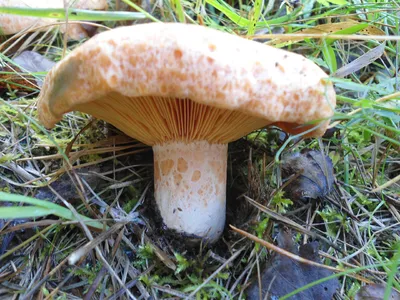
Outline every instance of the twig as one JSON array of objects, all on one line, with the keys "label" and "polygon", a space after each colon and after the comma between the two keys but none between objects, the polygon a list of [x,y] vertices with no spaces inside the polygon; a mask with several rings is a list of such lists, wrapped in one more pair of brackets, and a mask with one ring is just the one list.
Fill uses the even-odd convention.
[{"label": "twig", "polygon": [[372,192],[377,192],[381,191],[386,188],[393,184],[398,183],[396,182],[400,181],[400,175],[399,175],[394,178],[388,181],[382,185],[377,187],[372,190]]},{"label": "twig", "polygon": [[[310,265],[327,269],[334,272],[341,272],[345,270],[343,270],[321,264],[311,260],[306,259],[302,257],[292,253],[275,245],[261,239],[245,231],[239,229],[231,225],[229,225],[233,230],[246,237],[262,245],[263,246],[280,254],[302,263]],[[368,284],[374,283],[373,282],[363,277],[356,274],[347,274],[347,275]]]},{"label": "twig", "polygon": [[112,234],[119,230],[122,227],[127,223],[117,223],[113,225],[110,229],[102,233],[94,239],[90,241],[82,247],[81,247],[72,253],[70,255],[68,261],[70,265],[73,265],[90,251],[106,239]]},{"label": "twig", "polygon": [[288,218],[279,214],[264,206],[247,196],[244,196],[246,200],[259,209],[270,216],[275,221],[283,223],[300,232],[304,234],[306,234],[314,238],[317,238],[323,241],[333,248],[347,256],[348,254],[326,238],[312,231],[306,229],[302,227],[302,226]]}]

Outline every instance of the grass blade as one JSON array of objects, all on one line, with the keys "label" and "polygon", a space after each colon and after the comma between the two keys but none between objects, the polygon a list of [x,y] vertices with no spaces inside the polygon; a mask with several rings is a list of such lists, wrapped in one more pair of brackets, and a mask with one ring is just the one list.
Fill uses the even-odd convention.
[{"label": "grass blade", "polygon": [[252,13],[251,19],[249,23],[248,31],[248,35],[250,35],[250,36],[255,34],[255,30],[256,26],[261,14],[262,2],[261,0],[256,0],[254,4],[253,11],[253,15]]},{"label": "grass blade", "polygon": [[0,219],[8,219],[29,218],[42,217],[54,213],[54,211],[41,207],[19,206],[14,206],[10,207],[0,207]]},{"label": "grass blade", "polygon": [[142,19],[146,18],[144,14],[136,12],[116,12],[96,11],[76,9],[68,9],[68,15],[64,9],[48,9],[28,8],[6,7],[0,7],[0,13],[43,18],[51,18],[60,20],[68,18],[68,20],[75,21],[116,21],[131,20]]},{"label": "grass blade", "polygon": [[185,13],[182,6],[181,1],[182,0],[172,0],[171,3],[174,9],[180,23],[185,23]]},{"label": "grass blade", "polygon": [[[3,192],[0,192],[0,202],[13,202],[30,204],[33,206],[21,207],[4,207],[0,208],[0,218],[8,219],[21,218],[30,218],[52,214],[65,219],[73,221],[77,221],[77,220],[72,212],[66,208],[51,202],[37,199],[30,197],[21,195],[11,194]],[[84,215],[79,215],[81,219],[87,223],[87,225],[91,226],[96,228],[103,229],[103,224],[90,218],[83,216]],[[9,209],[12,208],[17,209],[14,211],[15,215],[9,215],[13,211]],[[28,207],[31,212],[31,214],[27,211]],[[20,214],[17,210],[21,210]]]},{"label": "grass blade", "polygon": [[[233,8],[223,1],[215,0],[206,0],[207,3],[212,6],[216,9],[220,11],[233,22],[237,25],[243,27],[249,27],[251,21],[235,13]],[[297,13],[301,11],[301,7],[297,8],[290,14],[270,20],[258,22],[254,25],[257,27],[264,27],[270,25],[274,25],[283,23],[289,21],[297,15]]]}]

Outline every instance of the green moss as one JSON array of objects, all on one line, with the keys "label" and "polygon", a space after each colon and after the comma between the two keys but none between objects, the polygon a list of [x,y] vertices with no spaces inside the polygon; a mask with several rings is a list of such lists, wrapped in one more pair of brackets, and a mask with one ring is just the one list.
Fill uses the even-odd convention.
[{"label": "green moss", "polygon": [[15,154],[8,153],[4,155],[0,155],[0,164],[5,163],[9,163],[14,161],[20,157],[20,156],[18,153],[17,155]]}]

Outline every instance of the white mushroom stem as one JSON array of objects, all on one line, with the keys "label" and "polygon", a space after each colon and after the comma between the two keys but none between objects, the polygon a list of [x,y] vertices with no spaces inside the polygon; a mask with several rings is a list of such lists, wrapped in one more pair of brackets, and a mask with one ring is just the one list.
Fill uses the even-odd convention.
[{"label": "white mushroom stem", "polygon": [[170,142],[153,146],[154,154],[155,199],[164,222],[167,227],[187,235],[194,235],[212,241],[217,240],[223,231],[225,222],[226,198],[227,144],[211,144],[206,141],[196,141],[194,142]]}]

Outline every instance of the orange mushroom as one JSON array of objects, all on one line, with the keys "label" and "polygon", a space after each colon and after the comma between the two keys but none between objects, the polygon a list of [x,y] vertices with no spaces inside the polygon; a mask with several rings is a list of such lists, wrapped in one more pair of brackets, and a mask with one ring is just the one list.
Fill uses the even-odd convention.
[{"label": "orange mushroom", "polygon": [[[73,111],[85,112],[112,124],[130,136],[154,148],[155,199],[164,222],[170,228],[184,234],[216,241],[221,234],[225,223],[227,148],[228,143],[238,139],[259,128],[273,124],[280,124],[289,131],[300,132],[308,129],[308,136],[321,136],[325,131],[335,108],[335,92],[325,73],[311,61],[300,55],[271,47],[236,36],[201,26],[170,23],[151,23],[118,28],[99,34],[73,51],[48,73],[38,100],[39,120],[49,129],[62,119],[63,114]],[[314,125],[298,126],[315,120]]]}]

